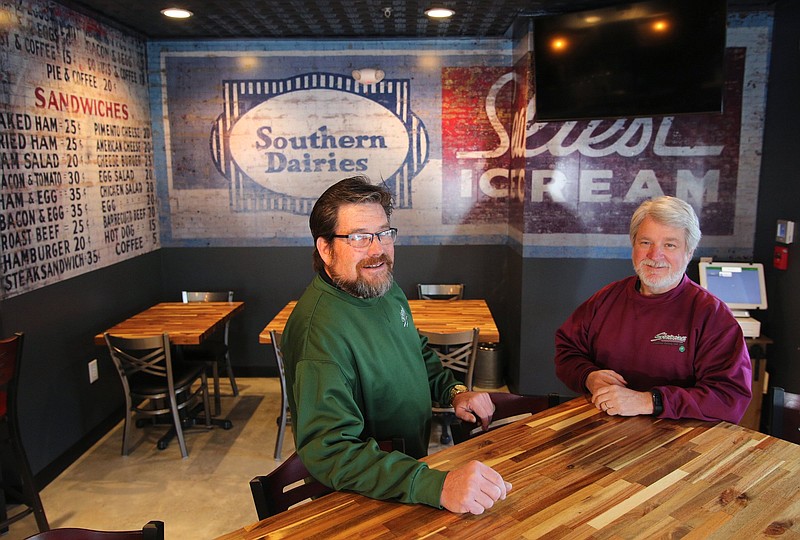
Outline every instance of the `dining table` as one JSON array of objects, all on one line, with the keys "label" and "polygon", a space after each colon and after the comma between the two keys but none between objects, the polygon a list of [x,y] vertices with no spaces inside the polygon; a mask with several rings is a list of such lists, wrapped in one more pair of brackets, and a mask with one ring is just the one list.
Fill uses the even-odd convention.
[{"label": "dining table", "polygon": [[722,539],[771,537],[800,539],[800,446],[777,438],[725,422],[709,422],[691,419],[670,420],[648,416],[620,417],[601,412],[582,396],[422,458],[433,469],[452,470],[476,459],[492,467],[513,485],[507,496],[479,515],[459,514],[423,505],[376,500],[350,492],[335,492],[223,535],[219,540],[250,540],[272,538],[450,538],[459,539],[512,538],[595,538],[599,539],[648,538]]},{"label": "dining table", "polygon": [[144,337],[167,333],[173,345],[198,345],[223,327],[230,318],[244,309],[244,302],[238,301],[229,302],[162,302],[142,311],[96,335],[94,340],[97,345],[105,345],[104,332],[125,337]]},{"label": "dining table", "polygon": [[[433,332],[451,332],[469,331],[476,327],[480,328],[479,341],[484,342],[495,343],[500,341],[500,334],[488,305],[484,299],[454,300],[421,300],[413,299],[408,301],[414,323],[418,330]],[[274,330],[281,333],[289,316],[298,301],[294,300],[287,303],[259,334],[259,343],[266,344],[271,343],[270,331]]]},{"label": "dining table", "polygon": [[[224,327],[229,319],[244,309],[244,301],[227,301],[223,302],[164,302],[156,304],[122,321],[94,337],[95,345],[106,346],[105,333],[128,338],[148,337],[165,333],[169,336],[170,342],[177,347],[178,354],[181,354],[182,346],[199,345]],[[214,415],[220,415],[219,396],[219,376],[216,370],[214,383],[216,408]],[[233,424],[227,419],[211,418],[211,423],[229,430]],[[189,413],[192,422],[196,422],[201,411],[196,408]]]}]

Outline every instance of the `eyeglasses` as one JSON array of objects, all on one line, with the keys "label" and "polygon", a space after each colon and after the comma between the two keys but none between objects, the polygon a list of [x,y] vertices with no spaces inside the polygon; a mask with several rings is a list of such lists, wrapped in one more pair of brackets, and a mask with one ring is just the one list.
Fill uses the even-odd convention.
[{"label": "eyeglasses", "polygon": [[369,247],[372,244],[373,238],[377,237],[380,244],[385,245],[392,245],[397,237],[398,228],[391,228],[375,233],[353,233],[346,235],[333,235],[333,238],[340,238],[345,239],[350,246],[354,248],[361,249]]}]

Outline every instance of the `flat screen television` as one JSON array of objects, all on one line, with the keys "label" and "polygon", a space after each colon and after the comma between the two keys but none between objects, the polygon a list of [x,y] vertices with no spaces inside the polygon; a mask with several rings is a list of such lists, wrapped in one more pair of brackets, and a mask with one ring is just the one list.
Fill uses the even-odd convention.
[{"label": "flat screen television", "polygon": [[699,269],[700,285],[705,288],[721,300],[738,316],[748,316],[744,313],[735,313],[739,311],[743,311],[767,308],[767,296],[764,275],[764,269],[762,263],[715,262],[699,262]]},{"label": "flat screen television", "polygon": [[534,18],[534,37],[535,121],[547,121],[632,117],[721,112],[724,80],[724,63],[727,13],[725,0],[648,0],[639,2],[628,2],[610,7]]}]

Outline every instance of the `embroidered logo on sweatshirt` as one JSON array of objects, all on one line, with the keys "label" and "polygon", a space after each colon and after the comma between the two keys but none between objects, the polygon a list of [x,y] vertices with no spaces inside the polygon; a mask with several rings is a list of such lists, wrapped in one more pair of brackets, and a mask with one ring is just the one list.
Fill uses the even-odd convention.
[{"label": "embroidered logo on sweatshirt", "polygon": [[656,344],[665,345],[679,346],[679,351],[684,353],[685,349],[684,345],[687,339],[687,336],[683,336],[670,334],[666,332],[660,332],[654,336],[651,340],[651,342]]},{"label": "embroidered logo on sweatshirt", "polygon": [[404,307],[401,306],[400,311],[400,319],[403,325],[403,327],[407,328],[409,326],[408,315],[404,308]]}]

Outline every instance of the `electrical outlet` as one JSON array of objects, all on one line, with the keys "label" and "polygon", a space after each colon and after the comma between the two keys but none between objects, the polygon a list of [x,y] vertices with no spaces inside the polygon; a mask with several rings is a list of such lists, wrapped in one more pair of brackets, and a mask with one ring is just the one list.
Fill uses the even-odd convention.
[{"label": "electrical outlet", "polygon": [[89,383],[93,383],[98,380],[99,376],[98,369],[97,359],[93,359],[88,363],[89,377]]}]

